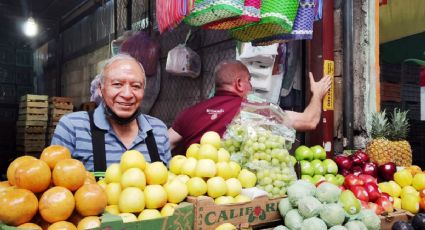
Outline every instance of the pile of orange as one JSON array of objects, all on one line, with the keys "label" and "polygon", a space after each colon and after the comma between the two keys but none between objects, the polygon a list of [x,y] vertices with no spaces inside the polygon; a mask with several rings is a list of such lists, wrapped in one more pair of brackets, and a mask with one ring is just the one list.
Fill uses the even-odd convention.
[{"label": "pile of orange", "polygon": [[98,185],[91,173],[88,172],[80,161],[71,158],[71,152],[65,147],[57,145],[53,145],[44,149],[39,159],[31,156],[22,156],[14,160],[9,166],[7,170],[7,181],[0,182],[0,222],[10,225],[22,228],[37,229],[80,229],[92,228],[100,226],[100,221],[98,216],[102,213],[107,204],[107,198],[103,188]]}]

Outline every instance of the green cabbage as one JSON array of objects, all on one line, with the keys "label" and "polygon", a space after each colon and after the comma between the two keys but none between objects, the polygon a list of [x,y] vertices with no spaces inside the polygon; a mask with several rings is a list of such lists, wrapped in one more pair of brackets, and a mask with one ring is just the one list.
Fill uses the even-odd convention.
[{"label": "green cabbage", "polygon": [[281,216],[284,217],[287,213],[289,210],[293,209],[289,201],[289,198],[283,198],[279,203],[278,208]]},{"label": "green cabbage", "polygon": [[290,230],[288,228],[282,225],[278,225],[280,226],[276,226],[275,228],[272,229],[275,230]]},{"label": "green cabbage", "polygon": [[293,207],[297,207],[298,205],[298,201],[302,198],[306,196],[314,196],[316,192],[316,187],[310,183],[306,181],[302,180],[297,180],[288,187],[287,192],[289,200]]},{"label": "green cabbage", "polygon": [[341,205],[334,203],[330,203],[332,204],[325,204],[319,214],[321,219],[330,227],[343,224],[343,223],[345,219],[345,212]]},{"label": "green cabbage", "polygon": [[327,227],[324,221],[316,217],[310,217],[312,218],[305,219],[302,224],[301,230],[327,230]]},{"label": "green cabbage", "polygon": [[286,214],[284,220],[285,226],[292,230],[300,230],[302,225],[303,219],[303,218],[299,213],[297,209],[292,209]]},{"label": "green cabbage", "polygon": [[359,214],[358,217],[358,219],[364,223],[368,230],[379,230],[381,227],[381,221],[379,217],[377,216],[375,212],[369,209],[362,209]]},{"label": "green cabbage", "polygon": [[351,221],[346,224],[345,223],[345,227],[348,229],[346,230],[368,230],[366,226],[363,223],[363,222],[355,220],[356,221]]},{"label": "green cabbage", "polygon": [[313,217],[319,215],[320,209],[321,211],[322,206],[321,202],[314,197],[310,196],[305,196],[307,197],[304,197],[298,201],[298,208],[299,212],[304,218],[308,218]]},{"label": "green cabbage", "polygon": [[337,226],[334,226],[328,229],[331,230],[347,230],[347,228],[344,228],[346,227],[339,225],[335,225]]},{"label": "green cabbage", "polygon": [[316,196],[318,199],[320,201],[324,203],[333,203],[337,202],[341,193],[341,189],[339,188],[335,185],[331,183],[327,182],[322,182],[318,187],[316,191]]}]

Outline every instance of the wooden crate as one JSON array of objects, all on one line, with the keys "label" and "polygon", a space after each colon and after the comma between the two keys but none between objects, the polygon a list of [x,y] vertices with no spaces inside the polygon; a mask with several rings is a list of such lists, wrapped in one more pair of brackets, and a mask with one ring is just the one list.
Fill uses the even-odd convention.
[{"label": "wooden crate", "polygon": [[23,114],[19,115],[18,120],[19,121],[42,121],[46,123],[47,123],[48,119],[48,115],[47,113],[45,114]]},{"label": "wooden crate", "polygon": [[17,140],[34,140],[45,141],[46,136],[45,133],[17,133],[17,137],[16,135]]},{"label": "wooden crate", "polygon": [[49,100],[50,103],[49,108],[55,108],[59,109],[68,110],[72,111],[73,109],[72,98],[68,97],[50,97]]},{"label": "wooden crate", "polygon": [[44,147],[45,146],[16,146],[16,148],[17,152],[27,154],[34,156],[36,156],[40,154],[43,151]]},{"label": "wooden crate", "polygon": [[19,146],[44,146],[45,144],[45,137],[44,135],[43,139],[35,140],[30,139],[26,139],[18,138],[17,136],[16,143]]},{"label": "wooden crate", "polygon": [[46,101],[47,103],[48,99],[48,96],[46,95],[39,95],[27,94],[23,96],[21,96],[21,102],[24,101],[31,101],[35,102],[38,101],[42,102]]},{"label": "wooden crate", "polygon": [[19,114],[40,114],[42,115],[47,114],[48,110],[46,106],[46,108],[34,107],[21,107],[19,110]]},{"label": "wooden crate", "polygon": [[381,100],[383,101],[387,101],[400,102],[401,100],[401,96],[400,92],[401,88],[400,84],[390,83],[386,82],[382,82],[381,85]]},{"label": "wooden crate", "polygon": [[18,120],[17,122],[17,126],[20,127],[34,127],[32,126],[41,127],[39,126],[43,127],[47,127],[47,123],[45,121],[35,120]]},{"label": "wooden crate", "polygon": [[17,129],[17,135],[20,135],[26,133],[31,134],[38,134],[42,133],[42,134],[46,133],[46,126],[18,126]]}]

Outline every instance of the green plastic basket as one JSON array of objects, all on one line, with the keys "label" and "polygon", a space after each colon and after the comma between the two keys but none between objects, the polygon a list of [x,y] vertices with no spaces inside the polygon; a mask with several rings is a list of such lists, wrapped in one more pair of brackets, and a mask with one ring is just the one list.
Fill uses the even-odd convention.
[{"label": "green plastic basket", "polygon": [[244,0],[196,0],[195,5],[193,10],[184,20],[185,23],[192,26],[201,26],[212,22],[217,21],[228,18],[230,18],[242,15],[244,3]]},{"label": "green plastic basket", "polygon": [[258,39],[284,33],[290,33],[292,29],[299,5],[299,0],[263,0],[261,7],[261,18],[260,22],[247,24],[247,25],[235,28],[231,30],[231,34],[234,39],[244,42],[249,42]]}]

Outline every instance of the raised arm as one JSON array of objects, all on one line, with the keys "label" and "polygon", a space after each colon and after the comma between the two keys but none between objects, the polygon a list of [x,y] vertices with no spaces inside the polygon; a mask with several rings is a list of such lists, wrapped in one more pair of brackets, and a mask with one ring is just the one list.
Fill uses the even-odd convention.
[{"label": "raised arm", "polygon": [[311,130],[315,129],[320,120],[322,109],[322,102],[323,98],[329,89],[331,85],[331,78],[328,76],[323,77],[320,81],[316,82],[314,80],[313,75],[310,71],[309,75],[310,83],[310,88],[312,95],[310,102],[302,113],[291,111],[286,111],[289,117],[292,121],[293,128],[299,131],[304,131]]}]

